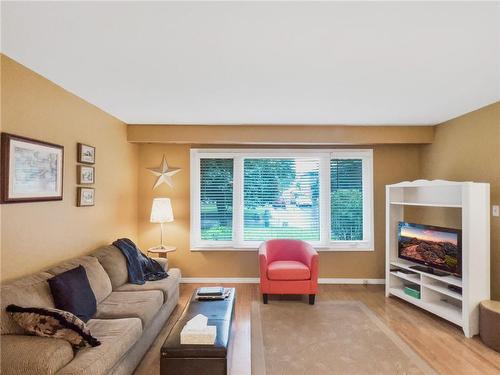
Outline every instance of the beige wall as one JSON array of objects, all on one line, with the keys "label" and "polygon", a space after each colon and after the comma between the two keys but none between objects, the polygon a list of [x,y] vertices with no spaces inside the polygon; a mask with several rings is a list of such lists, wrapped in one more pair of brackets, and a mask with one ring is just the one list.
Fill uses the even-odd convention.
[{"label": "beige wall", "polygon": [[[1,61],[1,119],[3,131],[63,145],[65,153],[64,178],[64,201],[2,205],[1,244],[1,279],[6,280],[34,272],[65,259],[89,252],[99,245],[108,243],[121,235],[137,238],[137,171],[138,147],[128,143],[126,126],[118,120],[3,55]],[[76,145],[78,141],[96,146],[96,207],[76,207]]]},{"label": "beige wall", "polygon": [[222,145],[236,144],[241,145],[264,145],[268,144],[277,145],[361,145],[384,144],[420,144],[431,143],[433,139],[434,127],[430,126],[359,126],[277,125],[238,125],[234,126],[220,125],[213,125],[209,126],[199,125],[129,125],[128,130],[128,138],[129,142],[148,143],[201,144]]},{"label": "beige wall", "polygon": [[[494,104],[436,126],[434,142],[430,145],[421,146],[421,178],[433,179],[437,178],[464,181],[487,182],[491,184],[491,204],[500,205],[500,102]],[[500,299],[500,217],[491,217],[491,268],[492,294],[495,299]],[[455,220],[452,210],[438,212],[433,218],[444,223],[450,219]]]},{"label": "beige wall", "polygon": [[[190,145],[168,144],[140,144],[139,156],[139,244],[144,250],[159,243],[159,225],[149,223],[151,204],[153,197],[167,196],[172,199],[175,221],[166,225],[166,242],[178,247],[178,251],[169,255],[171,264],[182,269],[183,276],[190,277],[257,277],[258,273],[256,251],[235,252],[219,251],[191,252],[189,246],[189,209],[190,205],[189,178],[190,171],[189,158]],[[404,180],[411,180],[418,177],[419,149],[418,145],[373,145],[374,152],[375,240],[375,252],[324,252],[320,254],[320,277],[353,278],[384,278],[385,230],[385,185]],[[159,165],[164,153],[171,166],[183,169],[174,178],[174,189],[164,184],[153,192],[152,187],[156,178],[146,169]]]}]

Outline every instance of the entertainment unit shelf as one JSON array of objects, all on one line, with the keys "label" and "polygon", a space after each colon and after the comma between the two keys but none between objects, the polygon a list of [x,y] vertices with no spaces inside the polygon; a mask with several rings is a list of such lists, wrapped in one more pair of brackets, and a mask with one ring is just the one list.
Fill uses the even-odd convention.
[{"label": "entertainment unit shelf", "polygon": [[391,261],[390,264],[396,267],[411,271],[416,273],[425,275],[427,277],[453,285],[458,287],[462,287],[462,279],[451,275],[445,276],[438,276],[424,272],[412,269],[411,266],[418,264],[401,259],[396,260],[398,261]]},{"label": "entertainment unit shelf", "polygon": [[417,274],[410,275],[402,273],[390,272],[392,276],[398,277],[412,283],[419,285],[421,285],[420,278],[421,277]]},{"label": "entertainment unit shelf", "polygon": [[[483,183],[446,181],[442,180],[418,180],[410,182],[404,182],[386,186],[386,296],[397,297],[428,311],[461,327],[468,338],[478,333],[479,302],[490,298],[490,249],[489,184]],[[462,228],[461,264],[462,272],[461,278],[452,275],[440,276],[412,269],[416,263],[398,257],[398,223],[405,220],[404,213],[407,206],[450,208],[460,209]],[[404,288],[411,285],[420,287],[420,299],[406,294]],[[411,271],[411,274],[397,273],[398,269]],[[437,225],[431,221],[419,224]],[[456,290],[456,287],[461,288],[462,293]]]},{"label": "entertainment unit shelf", "polygon": [[427,288],[435,291],[439,293],[450,297],[460,301],[462,300],[462,294],[453,291],[445,287],[433,284],[423,284],[424,288]]},{"label": "entertainment unit shelf", "polygon": [[421,202],[399,202],[393,201],[389,203],[395,205],[416,206],[437,207],[459,208],[463,207],[461,206],[463,205],[455,204],[441,204],[437,203]]}]

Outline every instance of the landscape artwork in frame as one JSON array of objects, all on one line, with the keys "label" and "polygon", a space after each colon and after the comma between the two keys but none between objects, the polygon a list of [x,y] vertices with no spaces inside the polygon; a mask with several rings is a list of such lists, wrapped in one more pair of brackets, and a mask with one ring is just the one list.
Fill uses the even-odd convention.
[{"label": "landscape artwork in frame", "polygon": [[77,206],[79,207],[83,207],[94,206],[95,202],[95,189],[93,188],[79,187],[77,189]]},{"label": "landscape artwork in frame", "polygon": [[94,184],[95,182],[95,171],[94,167],[90,166],[86,166],[80,165],[81,166],[77,166],[77,183],[80,184]]},{"label": "landscape artwork in frame", "polygon": [[1,134],[1,167],[2,203],[10,203],[29,202],[59,200],[63,200],[63,179],[64,147],[59,145],[49,143],[6,133]]},{"label": "landscape artwork in frame", "polygon": [[79,163],[90,164],[95,164],[95,147],[80,143],[78,143],[77,146],[78,152],[77,159]]}]

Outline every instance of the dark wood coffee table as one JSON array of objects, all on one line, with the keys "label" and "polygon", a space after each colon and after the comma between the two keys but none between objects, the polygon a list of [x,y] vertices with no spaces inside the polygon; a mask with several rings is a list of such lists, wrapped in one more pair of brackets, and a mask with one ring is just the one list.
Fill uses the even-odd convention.
[{"label": "dark wood coffee table", "polygon": [[[235,288],[230,288],[231,292],[230,296],[224,300],[206,301],[198,301],[195,299],[197,291],[195,291],[178,321],[173,327],[161,349],[160,371],[161,375],[225,375],[228,373],[228,363],[230,359],[230,345],[232,333],[232,323],[236,294]],[[180,334],[187,321],[199,314],[204,314],[208,319],[208,325],[215,325],[217,328],[217,333],[216,340],[214,345],[180,345]]]}]

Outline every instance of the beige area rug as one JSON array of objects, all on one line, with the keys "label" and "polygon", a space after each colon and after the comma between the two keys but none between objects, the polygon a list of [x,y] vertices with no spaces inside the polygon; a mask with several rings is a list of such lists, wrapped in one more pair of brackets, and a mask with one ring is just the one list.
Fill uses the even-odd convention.
[{"label": "beige area rug", "polygon": [[432,368],[398,336],[392,331],[367,307],[359,301],[319,301],[313,307],[304,302],[290,301],[272,301],[267,305],[253,301],[252,310],[252,375],[292,375],[347,374],[352,375],[379,374],[383,375],[402,374],[437,374]]}]

